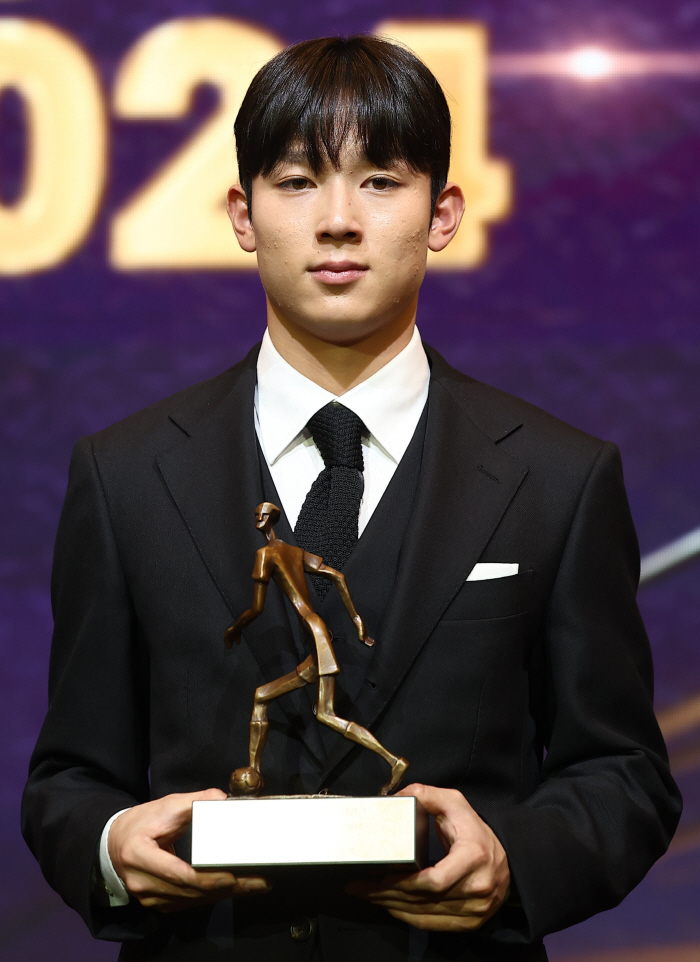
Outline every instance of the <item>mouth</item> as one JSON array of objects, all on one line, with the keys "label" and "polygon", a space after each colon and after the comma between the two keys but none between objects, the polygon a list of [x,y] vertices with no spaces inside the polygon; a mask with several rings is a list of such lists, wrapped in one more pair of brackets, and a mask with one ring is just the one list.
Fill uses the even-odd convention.
[{"label": "mouth", "polygon": [[331,260],[309,269],[309,273],[324,284],[339,285],[346,284],[357,280],[366,274],[368,270],[367,267],[347,260],[339,261],[333,261]]}]

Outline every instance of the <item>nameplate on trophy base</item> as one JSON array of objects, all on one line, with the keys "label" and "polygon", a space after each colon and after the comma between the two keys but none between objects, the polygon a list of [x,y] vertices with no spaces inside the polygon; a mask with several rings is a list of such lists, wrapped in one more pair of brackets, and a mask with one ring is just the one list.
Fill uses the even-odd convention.
[{"label": "nameplate on trophy base", "polygon": [[427,817],[415,798],[410,796],[359,797],[311,795],[307,796],[272,796],[231,798],[219,801],[194,801],[192,812],[192,838],[191,861],[195,868],[225,868],[253,870],[299,866],[358,866],[411,871],[423,863]]}]

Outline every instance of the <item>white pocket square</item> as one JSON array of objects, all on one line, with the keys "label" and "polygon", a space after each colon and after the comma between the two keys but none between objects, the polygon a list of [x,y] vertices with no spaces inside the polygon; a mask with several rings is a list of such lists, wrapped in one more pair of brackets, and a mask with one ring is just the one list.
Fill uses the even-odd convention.
[{"label": "white pocket square", "polygon": [[472,570],[466,580],[469,581],[476,581],[494,579],[512,576],[518,573],[519,567],[519,563],[477,563]]}]

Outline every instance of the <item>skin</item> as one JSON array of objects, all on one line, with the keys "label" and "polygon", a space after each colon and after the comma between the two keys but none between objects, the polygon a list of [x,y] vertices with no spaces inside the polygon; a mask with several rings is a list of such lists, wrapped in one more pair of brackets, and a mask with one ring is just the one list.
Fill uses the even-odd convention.
[{"label": "skin", "polygon": [[412,784],[396,794],[415,796],[435,821],[436,832],[446,853],[444,858],[432,866],[410,875],[399,874],[353,882],[346,891],[383,907],[393,916],[418,928],[439,931],[459,932],[476,930],[495,914],[508,897],[510,889],[510,874],[506,854],[497,836],[477,814],[459,791],[417,784]]},{"label": "skin", "polygon": [[167,913],[221,900],[226,898],[269,891],[268,883],[260,877],[235,878],[231,873],[217,870],[197,870],[174,854],[173,843],[184,834],[191,820],[192,802],[198,800],[221,800],[227,797],[220,789],[210,789],[202,792],[175,794],[136,806],[121,814],[112,824],[108,840],[109,853],[115,870],[129,891],[143,906]]},{"label": "skin", "polygon": [[[292,154],[268,177],[256,177],[252,187],[253,222],[249,217],[245,194],[239,184],[229,190],[229,214],[239,243],[244,250],[257,253],[258,266],[267,300],[267,321],[273,344],[285,359],[307,377],[339,396],[376,372],[404,348],[412,336],[420,287],[424,276],[428,249],[442,251],[457,231],[464,207],[463,193],[456,184],[448,184],[441,193],[431,220],[429,175],[398,165],[386,171],[372,166],[352,144],[342,152],[338,171],[328,165],[316,176],[301,157]],[[362,270],[354,272],[317,270],[324,265],[337,268],[354,265]]]},{"label": "skin", "polygon": [[[460,187],[449,182],[439,196],[431,218],[430,176],[398,164],[386,170],[374,168],[352,142],[342,152],[338,169],[328,166],[315,175],[298,155],[287,156],[269,177],[256,176],[252,190],[253,221],[241,186],[235,184],[228,193],[228,210],[236,237],[243,250],[257,253],[260,275],[266,293],[268,328],[277,351],[300,373],[339,396],[375,373],[409,344],[415,322],[419,290],[424,276],[428,250],[441,251],[456,233],[465,205]],[[448,931],[476,930],[495,913],[509,894],[510,878],[506,855],[498,838],[457,790],[414,784],[399,793],[416,796],[433,817],[447,856],[433,866],[416,873],[355,882],[347,890],[419,928]],[[268,891],[264,878],[235,878],[230,872],[196,870],[175,856],[171,844],[187,829],[194,799],[226,797],[218,788],[204,792],[173,795],[132,808],[115,819],[108,839],[113,865],[129,891],[144,905],[168,912],[229,897]]]}]

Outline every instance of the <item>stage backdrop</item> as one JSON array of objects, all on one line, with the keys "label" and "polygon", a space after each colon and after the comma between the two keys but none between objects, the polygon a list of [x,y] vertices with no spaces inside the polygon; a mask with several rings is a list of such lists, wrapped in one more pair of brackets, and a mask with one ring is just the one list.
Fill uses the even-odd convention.
[{"label": "stage backdrop", "polygon": [[687,806],[673,849],[619,908],[548,940],[552,958],[686,960],[700,958],[700,648],[697,627],[700,563],[677,561],[698,551],[700,464],[698,451],[700,256],[700,3],[683,0],[303,0],[119,0],[3,0],[0,4],[0,292],[3,450],[0,466],[2,612],[0,874],[0,948],[11,962],[79,962],[115,958],[116,947],[91,942],[80,923],[47,888],[18,834],[18,800],[30,751],[43,715],[51,623],[48,590],[52,544],[74,440],[237,361],[264,330],[264,299],[249,256],[237,251],[223,209],[225,189],[236,178],[231,124],[246,85],[257,67],[288,42],[321,35],[379,31],[409,43],[435,71],[447,90],[456,125],[453,175],[467,191],[467,216],[456,245],[432,260],[418,311],[421,334],[462,371],[507,389],[620,446],[644,556],[676,541],[669,553],[648,557],[640,596],[657,663],[657,702]]}]

